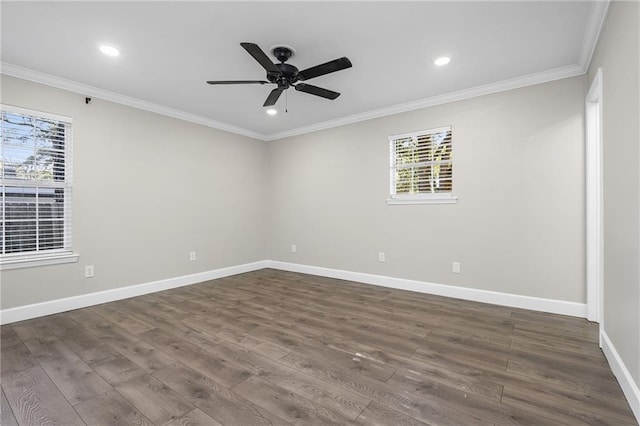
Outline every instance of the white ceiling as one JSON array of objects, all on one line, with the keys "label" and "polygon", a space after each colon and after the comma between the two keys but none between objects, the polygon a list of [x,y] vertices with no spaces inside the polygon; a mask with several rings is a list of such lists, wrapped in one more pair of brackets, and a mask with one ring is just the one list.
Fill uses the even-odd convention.
[{"label": "white ceiling", "polygon": [[[584,73],[606,12],[606,2],[591,1],[353,2],[56,2],[2,2],[2,72],[9,74],[148,109],[267,140],[337,124],[406,110],[446,100]],[[289,62],[302,69],[344,56],[350,57],[354,67],[314,79],[308,82],[343,94],[333,102],[290,89],[278,102],[279,115],[267,116],[262,105],[273,85],[208,86],[205,80],[264,79],[266,74],[257,62],[238,44],[244,41],[256,42],[268,53],[270,47],[281,44],[293,46],[297,52]],[[120,46],[122,53],[118,58],[108,58],[97,50],[101,42]],[[432,61],[441,54],[453,58],[448,66],[437,68]],[[288,114],[283,111],[288,99]]]}]

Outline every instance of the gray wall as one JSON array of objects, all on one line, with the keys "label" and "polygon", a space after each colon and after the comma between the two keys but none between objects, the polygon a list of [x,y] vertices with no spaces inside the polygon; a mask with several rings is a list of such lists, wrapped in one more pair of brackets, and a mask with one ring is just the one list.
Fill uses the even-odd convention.
[{"label": "gray wall", "polygon": [[[79,263],[2,272],[3,309],[33,303],[127,286],[261,260],[268,259],[524,295],[584,303],[584,172],[583,121],[585,77],[577,77],[457,102],[266,143],[96,99],[86,106],[83,96],[13,78],[3,77],[3,103],[74,117],[74,247],[81,255]],[[459,203],[450,205],[387,206],[385,201],[388,196],[388,135],[452,124],[454,130],[455,190]],[[95,264],[96,278],[84,279],[83,267]],[[462,262],[462,274],[451,274],[452,261]],[[198,251],[198,262],[187,261],[190,250]],[[387,262],[378,263],[378,251],[386,252]],[[290,244],[297,243],[298,253],[290,253]]]},{"label": "gray wall", "polygon": [[[97,99],[85,106],[84,96],[2,75],[2,103],[73,117],[74,170],[73,205],[73,246],[80,255],[79,263],[2,271],[2,309],[138,284],[262,260],[265,258],[266,148],[263,142]],[[84,279],[84,265],[95,265],[95,278]],[[197,251],[197,262],[189,262],[189,253]]]},{"label": "gray wall", "polygon": [[603,77],[603,196],[604,238],[604,329],[636,382],[640,387],[640,165],[640,73],[640,4],[636,2],[612,2],[589,71],[589,83],[593,80],[598,68],[602,67]]},{"label": "gray wall", "polygon": [[[584,246],[584,98],[586,79],[581,76],[372,120],[268,143],[269,179],[269,219],[267,225],[267,251],[268,259],[523,295],[585,303]],[[459,198],[458,204],[440,205],[385,205],[389,192],[389,148],[386,136],[452,124],[454,145],[454,192]],[[461,262],[462,274],[452,274],[452,261]],[[378,262],[378,251],[386,252],[386,263]],[[298,245],[296,254],[290,251],[291,243]]]}]

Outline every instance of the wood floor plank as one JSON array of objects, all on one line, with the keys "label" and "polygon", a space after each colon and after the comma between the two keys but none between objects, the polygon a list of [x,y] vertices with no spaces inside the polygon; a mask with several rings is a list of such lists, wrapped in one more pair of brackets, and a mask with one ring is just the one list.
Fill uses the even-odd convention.
[{"label": "wood floor plank", "polygon": [[51,331],[45,326],[46,322],[39,319],[34,319],[30,320],[24,321],[12,324],[9,326],[19,338],[24,342],[31,339],[45,339],[51,336]]},{"label": "wood floor plank", "polygon": [[542,395],[543,399],[552,395],[555,402],[561,401],[572,402],[588,411],[594,406],[606,407],[605,410],[628,412],[627,408],[628,404],[624,399],[613,398],[609,395],[597,391],[585,385],[577,386],[570,381],[553,380],[518,374],[514,374],[502,368],[495,368],[487,365],[479,366],[473,358],[451,358],[443,361],[434,358],[431,362],[445,369],[451,369],[467,375],[476,375],[497,383],[502,383],[506,387],[521,389],[531,395]]},{"label": "wood floor plank", "polygon": [[92,334],[63,313],[58,315],[53,315],[48,317],[44,325],[48,328],[75,352],[79,354],[84,351],[94,348],[102,343],[99,338]]},{"label": "wood floor plank", "polygon": [[550,351],[542,352],[533,350],[525,351],[512,348],[509,358],[510,363],[517,363],[534,367],[536,366],[543,365],[548,369],[556,369],[571,373],[578,376],[585,374],[603,381],[613,381],[610,369],[604,364],[598,361],[591,359],[583,359],[569,356]]},{"label": "wood floor plank", "polygon": [[201,344],[205,343],[218,345],[223,342],[228,342],[239,346],[245,349],[258,353],[262,356],[276,360],[287,354],[291,350],[268,341],[258,339],[231,325],[217,321],[208,316],[206,318],[198,314],[191,318],[183,320],[180,323],[190,329],[188,333],[180,334],[189,341],[195,344]]},{"label": "wood floor plank", "polygon": [[424,322],[425,318],[428,314],[419,317],[408,319],[402,319],[394,315],[392,310],[384,317],[363,314],[359,311],[348,311],[333,309],[325,303],[309,303],[301,304],[293,297],[286,297],[262,293],[261,295],[243,301],[242,305],[249,305],[261,307],[268,307],[279,312],[285,311],[287,314],[296,316],[298,320],[319,319],[330,321],[347,321],[361,324],[371,324],[392,329],[397,329],[415,334],[419,336],[423,336],[427,334],[430,326],[438,322],[442,317],[438,316],[436,321],[432,323]]},{"label": "wood floor plank", "polygon": [[177,364],[155,372],[154,376],[188,400],[208,415],[223,425],[244,425],[248,426],[261,425],[271,425],[276,426],[288,424],[285,420],[274,415],[261,407],[256,405],[220,384],[193,369],[183,365]]},{"label": "wood floor plank", "polygon": [[[247,334],[237,341],[238,344],[247,349],[253,351],[271,359],[276,360],[286,355],[290,350],[274,343],[263,341]],[[219,334],[223,339],[225,335],[223,332]]]},{"label": "wood floor plank", "polygon": [[349,420],[332,411],[321,406],[295,393],[280,387],[256,376],[253,376],[232,388],[235,392],[243,396],[255,404],[263,407],[273,413],[295,425],[343,425],[351,423]]},{"label": "wood floor plank", "polygon": [[206,414],[201,410],[196,408],[183,416],[168,423],[164,426],[224,426]]},{"label": "wood floor plank", "polygon": [[[49,316],[45,324],[56,336],[72,350],[85,362],[91,366],[102,361],[117,358],[120,354],[109,346],[101,339],[94,335],[65,314]],[[106,326],[111,327],[111,325]]]},{"label": "wood floor plank", "polygon": [[598,328],[596,323],[592,323],[583,318],[573,317],[558,314],[554,314],[525,310],[514,310],[510,316],[512,319],[522,321],[527,321],[534,324],[544,324],[552,326],[557,326],[561,325],[564,327],[587,329],[596,329]]},{"label": "wood floor plank", "polygon": [[515,387],[505,386],[503,397],[503,404],[514,407],[523,408],[537,412],[541,412],[561,423],[569,424],[604,425],[625,425],[630,426],[636,424],[635,419],[625,410],[607,408],[603,409],[603,405],[606,405],[606,401],[594,401],[594,405],[577,404],[569,399],[562,399],[563,403],[558,405],[558,396],[553,393],[533,392],[527,389],[520,389]]},{"label": "wood floor plank", "polygon": [[509,348],[511,343],[511,336],[506,333],[498,333],[488,332],[468,326],[461,327],[453,325],[452,327],[446,326],[432,329],[428,336],[436,338],[445,339],[453,342],[465,339],[469,342],[474,340],[480,344],[485,343],[498,350],[502,348],[505,350]]},{"label": "wood floor plank", "polygon": [[188,302],[184,302],[181,306],[184,306],[188,303],[202,306],[208,309],[204,312],[215,312],[215,317],[217,320],[226,322],[230,324],[234,324],[234,327],[244,332],[248,332],[264,324],[264,319],[253,317],[244,313],[241,311],[232,307],[231,308],[226,304],[222,304],[218,301],[210,300],[193,300]]},{"label": "wood floor plank", "polygon": [[144,333],[140,335],[144,340],[183,363],[201,372],[224,386],[231,387],[240,382],[248,378],[251,374],[248,370],[232,363],[225,359],[204,351],[197,346],[162,330],[155,329]]},{"label": "wood floor plank", "polygon": [[21,340],[17,340],[9,343],[2,342],[0,349],[0,371],[2,375],[27,369],[31,368],[38,365],[36,360]]},{"label": "wood floor plank", "polygon": [[[308,309],[288,303],[259,303],[251,299],[242,302],[239,307],[244,312],[261,312],[264,318],[272,318],[276,312],[278,319],[288,321],[300,327],[307,326],[306,330],[312,333],[316,330],[338,334],[343,334],[345,330],[377,335],[387,335],[399,338],[403,342],[412,342],[418,345],[424,342],[424,338],[429,332],[428,328],[416,326],[415,324],[395,321],[389,319],[369,318],[357,315],[347,314],[338,315],[333,313],[314,309]],[[347,329],[344,324],[348,325]]]},{"label": "wood floor plank", "polygon": [[458,352],[473,351],[483,355],[484,357],[491,358],[492,356],[499,357],[509,357],[511,353],[511,346],[500,342],[496,342],[473,335],[463,335],[456,333],[451,333],[441,330],[434,330],[429,334],[429,338],[427,343],[418,348],[417,353],[423,349],[428,349],[431,344],[444,344],[451,347],[453,351]]},{"label": "wood floor plank", "polygon": [[347,418],[353,420],[359,415],[370,400],[352,392],[334,386],[310,376],[302,374],[278,362],[229,343],[224,342],[215,347],[215,353],[228,359],[248,370],[253,374],[277,384],[284,389],[288,390],[338,413]]},{"label": "wood floor plank", "polygon": [[119,354],[107,359],[103,359],[90,364],[91,368],[110,384],[113,385],[142,375],[147,372],[122,355]]},{"label": "wood floor plank", "polygon": [[[66,345],[56,337],[50,335],[46,337],[31,338],[25,341],[26,346],[56,385],[71,404],[75,405],[111,389],[110,385],[103,379]],[[31,335],[28,331],[24,335]]]},{"label": "wood floor plank", "polygon": [[543,355],[553,356],[559,358],[570,359],[579,362],[589,363],[600,368],[609,369],[606,360],[602,351],[591,351],[587,350],[581,351],[575,351],[560,345],[555,345],[551,346],[529,339],[520,338],[517,336],[513,336],[511,344],[511,349],[515,351],[520,351]]},{"label": "wood floor plank", "polygon": [[[271,336],[275,342],[295,342],[295,349],[302,352],[319,354],[331,358],[333,362],[364,375],[374,378],[381,381],[386,381],[392,376],[396,369],[379,362],[330,348],[320,343],[315,338],[302,337],[299,335],[294,336],[274,329],[270,327],[262,326],[255,330],[255,335],[259,335],[267,339]],[[182,323],[205,332],[215,333],[215,329],[210,329],[208,321],[197,318],[182,321]],[[226,346],[221,343],[218,349],[222,349]]]},{"label": "wood floor plank", "polygon": [[14,415],[20,425],[85,425],[78,415],[53,382],[41,367],[37,366],[29,369],[3,375],[2,387]]},{"label": "wood floor plank", "polygon": [[412,417],[386,407],[375,402],[372,402],[357,419],[356,423],[365,426],[387,426],[391,425],[398,426],[428,426],[427,424]]},{"label": "wood floor plank", "polygon": [[282,362],[305,373],[360,394],[390,408],[428,423],[436,423],[462,425],[477,424],[481,420],[477,416],[467,414],[443,405],[419,397],[404,391],[399,391],[393,388],[389,388],[377,381],[364,377],[353,378],[354,374],[335,366],[326,360],[317,360],[307,356],[299,354],[294,351],[282,358]]},{"label": "wood floor plank", "polygon": [[118,392],[128,399],[131,404],[155,424],[164,424],[180,417],[194,409],[195,407],[177,393],[150,375],[146,374],[124,382],[114,385]]},{"label": "wood floor plank", "polygon": [[400,375],[404,376],[409,375],[427,376],[432,380],[453,387],[460,389],[466,392],[475,394],[499,402],[501,398],[503,388],[502,384],[490,381],[480,376],[475,370],[462,371],[440,364],[436,364],[427,362],[423,362],[419,371],[402,368],[398,370],[394,376]]},{"label": "wood floor plank", "polygon": [[7,400],[3,390],[1,392],[0,419],[0,424],[7,426],[16,426],[18,425],[17,421],[9,404]]},{"label": "wood floor plank", "polygon": [[15,343],[16,342],[21,341],[12,328],[11,325],[0,326],[0,343],[5,344]]},{"label": "wood floor plank", "polygon": [[298,373],[294,370],[278,364],[274,364],[259,376],[269,380],[273,383],[277,383],[281,387],[304,397],[324,407],[334,411],[354,421],[371,400],[351,390],[347,390],[333,385],[317,378]]},{"label": "wood floor plank", "polygon": [[[604,396],[618,395],[620,390],[619,384],[612,375],[598,374],[598,370],[590,371],[587,369],[578,367],[569,363],[549,362],[545,364],[537,363],[521,359],[510,359],[507,367],[507,371],[553,384],[572,388],[580,392],[595,392]],[[580,371],[584,373],[580,376],[576,376],[575,371]],[[562,365],[564,369],[555,368],[554,365]]]},{"label": "wood floor plank", "polygon": [[89,425],[127,425],[154,426],[150,420],[134,407],[121,394],[116,391],[108,391],[74,407],[83,420]]},{"label": "wood floor plank", "polygon": [[516,327],[511,336],[511,341],[518,341],[530,343],[534,343],[538,346],[554,350],[560,348],[564,351],[576,354],[582,354],[586,356],[590,356],[596,358],[601,356],[602,352],[597,343],[591,344],[579,339],[566,339],[538,332],[533,332],[528,330],[524,330]]},{"label": "wood floor plank", "polygon": [[491,368],[506,370],[509,357],[508,353],[504,353],[488,351],[464,345],[455,345],[449,344],[439,341],[434,338],[430,338],[428,343],[418,348],[411,358],[419,360],[430,361],[442,361],[454,359],[472,359],[474,363]]},{"label": "wood floor plank", "polygon": [[495,400],[475,394],[459,387],[447,385],[432,379],[429,374],[422,374],[417,371],[400,371],[388,383],[395,388],[419,395],[427,399],[477,416],[482,419],[481,424],[512,425],[527,425],[536,426],[542,424],[553,424],[558,420],[555,418],[549,418],[537,411],[533,411],[506,406]]},{"label": "wood floor plank", "polygon": [[127,314],[115,308],[110,304],[103,304],[105,305],[100,305],[89,308],[89,310],[102,316],[114,323],[126,331],[134,335],[153,329],[153,326],[137,318]]},{"label": "wood floor plank", "polygon": [[147,372],[151,373],[157,370],[173,363],[174,359],[141,339],[134,337],[123,331],[115,330],[115,334],[105,339],[106,343],[121,354],[139,366]]},{"label": "wood floor plank", "polygon": [[93,365],[102,361],[109,360],[120,356],[120,353],[105,343],[101,343],[96,346],[92,348],[87,349],[77,353],[79,357],[89,365]]}]

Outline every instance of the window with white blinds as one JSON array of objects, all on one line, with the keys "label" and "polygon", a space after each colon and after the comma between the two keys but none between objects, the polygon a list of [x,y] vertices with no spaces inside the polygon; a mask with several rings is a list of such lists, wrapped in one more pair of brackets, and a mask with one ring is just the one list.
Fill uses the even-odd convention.
[{"label": "window with white blinds", "polygon": [[391,203],[395,200],[400,202],[404,201],[455,200],[452,195],[453,183],[452,138],[452,126],[438,128],[389,137],[390,147],[390,173],[391,183],[390,187]]},{"label": "window with white blinds", "polygon": [[1,196],[0,205],[0,261],[5,264],[29,258],[71,253],[71,194],[72,190],[71,169],[71,119],[24,109],[3,105],[1,114],[0,177]]}]

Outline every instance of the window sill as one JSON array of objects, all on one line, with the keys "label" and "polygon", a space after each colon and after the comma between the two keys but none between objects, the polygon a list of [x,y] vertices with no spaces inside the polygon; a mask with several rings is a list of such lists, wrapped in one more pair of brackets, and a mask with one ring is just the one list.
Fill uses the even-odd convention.
[{"label": "window sill", "polygon": [[392,198],[386,200],[387,205],[407,205],[430,204],[457,204],[457,197],[453,196],[447,196],[445,197],[434,197],[412,198]]},{"label": "window sill", "polygon": [[36,255],[20,257],[12,257],[0,259],[0,270],[6,270],[13,269],[34,267],[77,262],[79,254],[68,252],[60,253],[41,255]]}]

